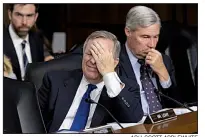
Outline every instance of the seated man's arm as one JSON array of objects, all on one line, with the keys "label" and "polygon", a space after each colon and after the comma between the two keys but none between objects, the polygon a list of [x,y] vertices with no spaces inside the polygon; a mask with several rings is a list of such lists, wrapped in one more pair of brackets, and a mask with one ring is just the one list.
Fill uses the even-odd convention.
[{"label": "seated man's arm", "polygon": [[135,123],[139,121],[140,121],[143,116],[143,112],[140,99],[139,88],[140,87],[136,86],[135,80],[130,79],[126,78],[119,78],[116,72],[110,72],[112,73],[107,73],[107,74],[103,76],[103,80],[104,80],[107,91],[108,96],[112,99],[111,104],[113,109],[111,110],[112,114],[116,117],[119,122],[130,123]]},{"label": "seated man's arm", "polygon": [[176,88],[177,84],[176,85],[175,72],[174,65],[173,65],[171,60],[167,55],[163,55],[163,62],[167,62],[165,64],[167,70],[169,74],[169,79],[166,81],[160,81],[160,83],[163,89],[166,89],[171,88],[173,88],[171,89]]}]

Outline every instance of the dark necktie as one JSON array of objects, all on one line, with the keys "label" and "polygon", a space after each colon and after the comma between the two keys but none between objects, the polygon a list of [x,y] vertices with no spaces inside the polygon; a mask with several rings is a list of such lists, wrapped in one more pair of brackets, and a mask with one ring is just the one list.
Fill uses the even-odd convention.
[{"label": "dark necktie", "polygon": [[22,44],[21,42],[22,47],[22,51],[23,59],[24,70],[25,70],[28,63],[28,59],[26,55],[25,48],[26,44],[26,40],[23,40]]},{"label": "dark necktie", "polygon": [[154,85],[153,84],[153,83],[150,78],[148,71],[149,68],[145,64],[144,60],[138,60],[139,64],[141,64],[140,71],[141,76],[140,77],[141,82],[143,91],[145,91],[146,98],[149,106],[149,110],[150,114],[159,110],[163,108],[162,107],[156,94],[154,90],[156,90]]},{"label": "dark necktie", "polygon": [[90,95],[91,91],[92,91],[98,87],[96,85],[88,84],[88,88],[84,95],[83,96],[77,111],[71,127],[70,130],[72,131],[76,131],[83,130],[85,128],[89,114],[90,108],[90,103],[85,102],[85,101],[86,98],[90,98]]}]

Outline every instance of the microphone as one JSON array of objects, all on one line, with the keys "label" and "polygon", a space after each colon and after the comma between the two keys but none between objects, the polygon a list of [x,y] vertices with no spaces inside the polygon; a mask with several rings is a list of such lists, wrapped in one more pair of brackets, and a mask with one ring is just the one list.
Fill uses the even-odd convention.
[{"label": "microphone", "polygon": [[155,73],[154,77],[155,77],[157,82],[158,90],[157,90],[156,86],[154,91],[156,92],[154,93],[156,93],[163,97],[168,99],[174,102],[180,106],[189,110],[192,112],[195,112],[191,109],[186,105],[185,105],[178,101],[166,95],[161,92],[160,88],[159,84],[160,86],[159,80],[157,80],[157,77]]},{"label": "microphone", "polygon": [[122,129],[124,128],[118,121],[111,113],[106,107],[101,104],[96,102],[93,100],[89,98],[87,98],[84,100],[88,103],[92,104],[96,104],[100,106],[105,110],[108,112],[108,113],[114,120]]},{"label": "microphone", "polygon": [[159,94],[159,95],[168,99],[183,107],[191,111],[191,112],[195,112],[194,111],[185,105],[178,101],[164,94],[160,91],[159,92],[156,88],[155,92]]}]

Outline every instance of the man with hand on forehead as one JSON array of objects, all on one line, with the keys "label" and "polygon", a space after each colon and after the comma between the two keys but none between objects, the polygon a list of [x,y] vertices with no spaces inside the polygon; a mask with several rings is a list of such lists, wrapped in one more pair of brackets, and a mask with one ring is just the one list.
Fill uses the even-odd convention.
[{"label": "man with hand on forehead", "polygon": [[82,65],[82,70],[62,71],[55,71],[45,74],[41,88],[39,90],[38,94],[40,106],[45,124],[48,132],[55,132],[64,130],[77,131],[81,131],[87,128],[104,125],[111,122],[115,122],[103,108],[95,104],[88,103],[84,100],[90,99],[103,105],[110,111],[119,122],[126,123],[135,123],[142,119],[143,113],[139,95],[136,95],[137,89],[133,80],[128,78],[124,79],[118,76],[115,70],[119,62],[120,44],[115,35],[106,31],[97,31],[90,34],[84,43]]},{"label": "man with hand on forehead", "polygon": [[159,90],[168,95],[173,94],[173,90],[176,85],[175,78],[174,68],[172,64],[171,59],[167,56],[161,53],[155,49],[159,38],[161,23],[160,19],[156,12],[149,8],[144,6],[136,6],[131,8],[128,13],[126,19],[125,33],[127,38],[125,45],[123,45],[120,55],[120,62],[119,69],[120,75],[126,77],[135,79],[135,83],[140,91],[136,94],[140,96],[144,115],[150,114],[156,112],[160,110],[164,107],[170,107],[168,103],[171,103],[166,101],[158,95],[156,91]]}]

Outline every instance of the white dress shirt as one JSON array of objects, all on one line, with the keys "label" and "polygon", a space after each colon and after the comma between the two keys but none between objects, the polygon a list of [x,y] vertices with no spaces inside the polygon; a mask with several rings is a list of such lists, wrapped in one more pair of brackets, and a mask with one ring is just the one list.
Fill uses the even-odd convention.
[{"label": "white dress shirt", "polygon": [[[140,73],[140,66],[141,66],[138,62],[138,60],[132,53],[127,46],[127,43],[125,44],[127,53],[131,63],[133,69],[135,74],[136,79],[140,87],[140,92],[142,107],[144,114],[145,115],[149,114],[149,108],[145,93],[146,92],[142,90],[142,85],[140,79],[141,74]],[[164,88],[169,88],[171,85],[172,84],[171,81],[170,76],[168,80],[169,81],[163,81],[165,82],[160,81],[161,86]],[[158,88],[157,86],[156,79],[157,78],[151,77],[151,79],[155,87]]]},{"label": "white dress shirt", "polygon": [[27,35],[25,39],[20,38],[15,32],[11,24],[9,26],[9,32],[14,46],[17,56],[20,67],[21,74],[22,80],[24,80],[25,72],[23,61],[23,55],[21,42],[22,44],[23,40],[26,40],[25,51],[28,61],[28,63],[32,63],[31,50],[30,51],[29,35]]},{"label": "white dress shirt", "polygon": [[[105,74],[103,77],[103,81],[95,85],[98,87],[92,91],[90,95],[91,99],[95,101],[96,102],[98,102],[103,88],[105,84],[107,91],[108,96],[112,98],[117,96],[121,91],[124,88],[125,84],[121,82],[121,81],[117,75],[116,72],[112,72]],[[82,79],[78,88],[75,96],[72,103],[70,108],[64,120],[59,129],[60,130],[66,129],[70,129],[70,128],[72,124],[79,106],[82,98],[88,87],[89,82],[86,79],[84,75],[83,75]],[[90,110],[86,126],[85,128],[89,128],[91,124],[92,118],[96,108],[96,104],[91,104],[90,109]],[[122,89],[120,84],[124,85]]]}]

